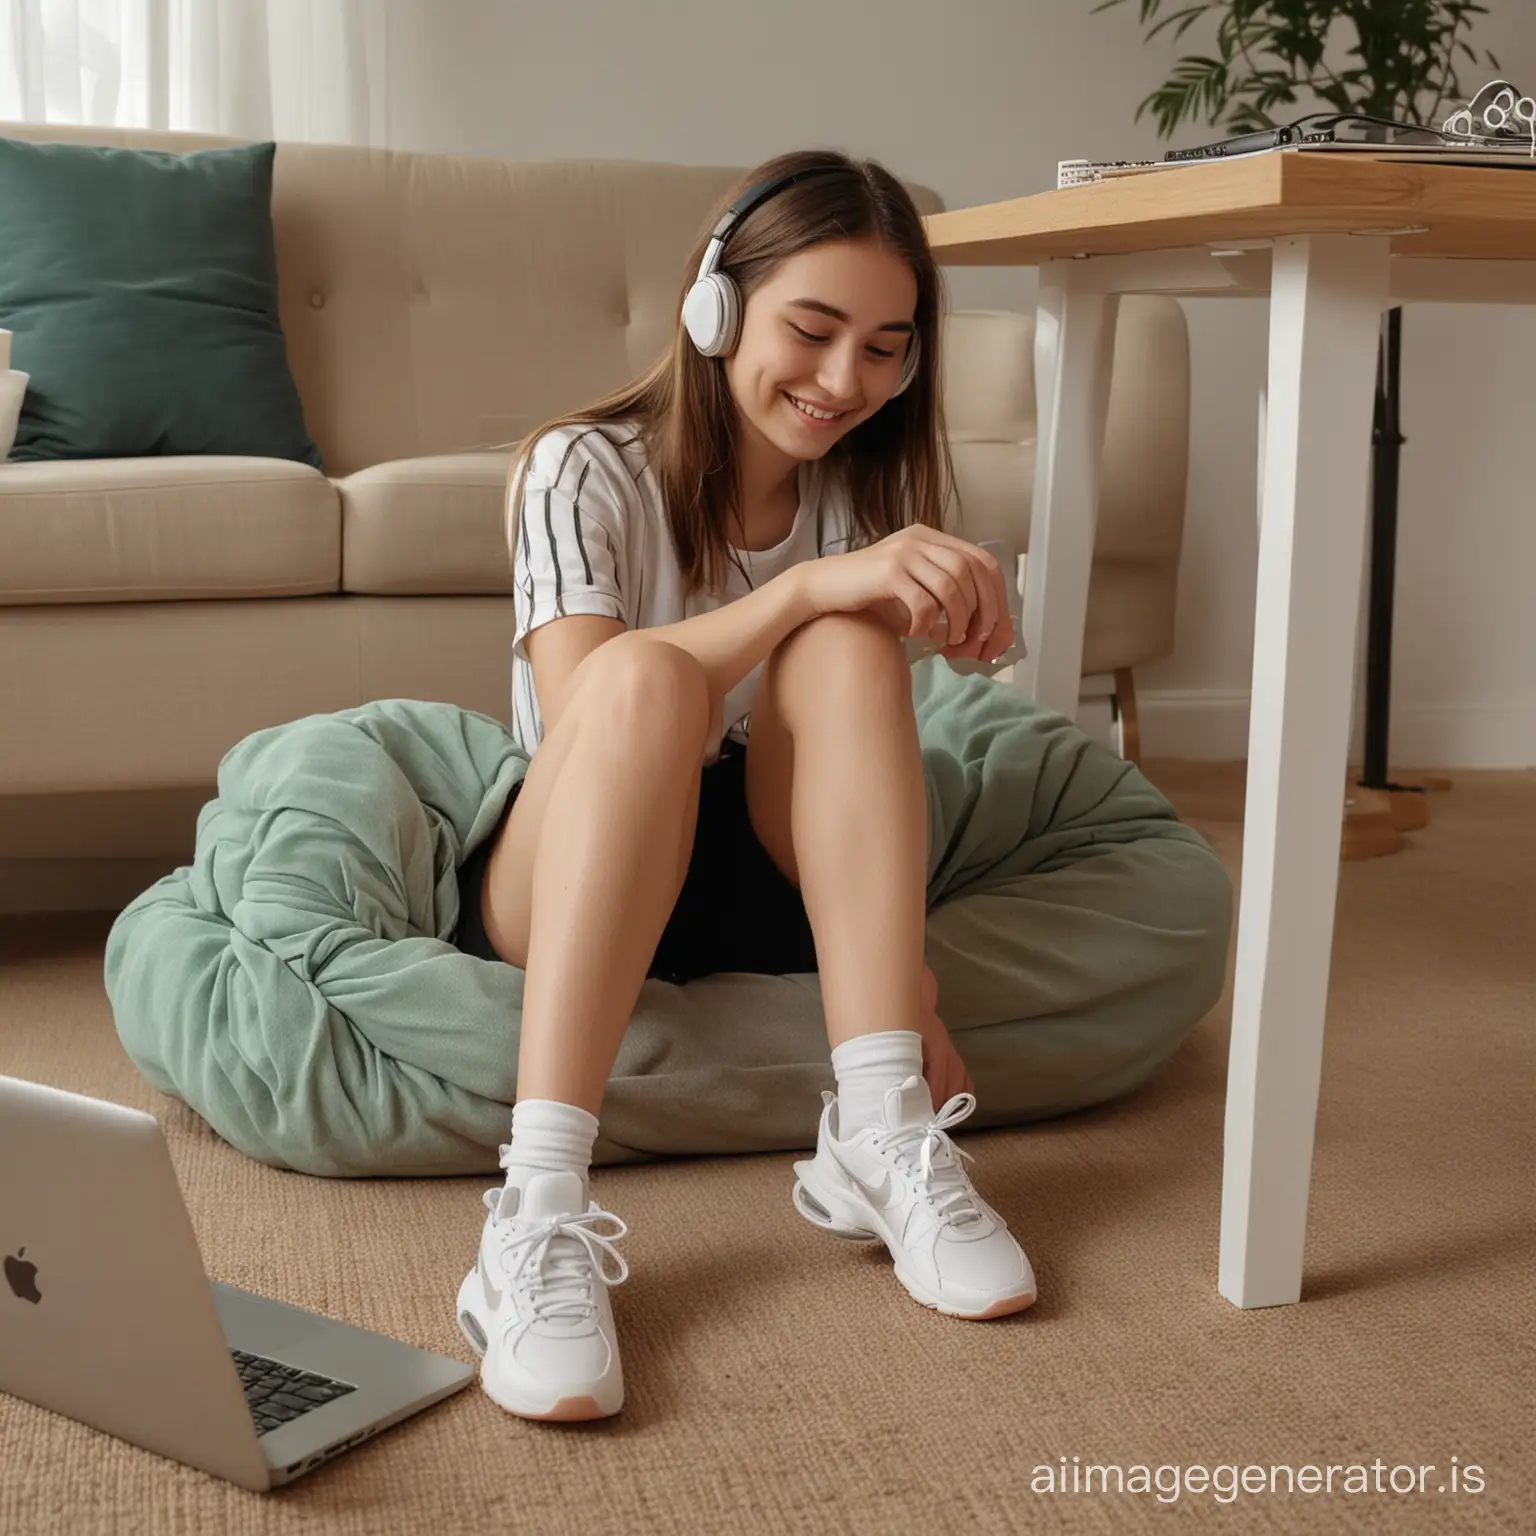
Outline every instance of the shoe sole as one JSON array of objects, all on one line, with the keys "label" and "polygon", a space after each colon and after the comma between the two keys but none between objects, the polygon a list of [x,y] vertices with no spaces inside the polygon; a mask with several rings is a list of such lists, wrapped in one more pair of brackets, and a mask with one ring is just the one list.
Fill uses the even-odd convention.
[{"label": "shoe sole", "polygon": [[829,1198],[820,1191],[813,1193],[807,1186],[801,1169],[810,1165],[798,1163],[794,1166],[798,1176],[792,1194],[792,1200],[798,1212],[814,1226],[847,1241],[860,1242],[877,1242],[881,1240],[878,1233],[858,1226],[850,1205]]},{"label": "shoe sole", "polygon": [[913,1300],[943,1315],[970,1321],[983,1321],[1014,1314],[1030,1307],[1037,1300],[1037,1291],[1030,1290],[995,1299],[979,1309],[967,1309],[933,1296],[920,1284],[902,1272],[898,1256],[890,1243],[878,1233],[859,1227],[851,1204],[819,1189],[807,1188],[807,1176],[814,1177],[812,1161],[795,1163],[797,1178],[792,1197],[796,1210],[815,1227],[849,1241],[881,1242],[893,1261],[896,1277]]},{"label": "shoe sole", "polygon": [[471,1348],[482,1361],[479,1377],[485,1394],[502,1409],[518,1417],[547,1422],[585,1422],[612,1416],[621,1411],[623,1399],[622,1383],[613,1406],[603,1406],[593,1394],[578,1394],[559,1398],[552,1404],[512,1400],[494,1388],[484,1372],[487,1347],[484,1325],[471,1303],[478,1271],[472,1269],[461,1284],[456,1315],[458,1324]]},{"label": "shoe sole", "polygon": [[1033,1290],[998,1299],[981,1310],[966,1310],[931,1298],[898,1268],[895,1272],[898,1279],[911,1297],[920,1304],[943,1315],[970,1321],[984,1321],[1015,1314],[1032,1306],[1038,1297]]}]

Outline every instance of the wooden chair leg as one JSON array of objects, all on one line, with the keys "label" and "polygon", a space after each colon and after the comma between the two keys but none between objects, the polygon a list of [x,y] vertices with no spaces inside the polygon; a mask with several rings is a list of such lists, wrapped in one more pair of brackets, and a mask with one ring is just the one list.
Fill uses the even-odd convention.
[{"label": "wooden chair leg", "polygon": [[1141,747],[1138,712],[1133,671],[1129,667],[1114,671],[1115,692],[1114,697],[1116,714],[1120,729],[1121,754],[1124,759],[1139,767],[1141,759]]}]

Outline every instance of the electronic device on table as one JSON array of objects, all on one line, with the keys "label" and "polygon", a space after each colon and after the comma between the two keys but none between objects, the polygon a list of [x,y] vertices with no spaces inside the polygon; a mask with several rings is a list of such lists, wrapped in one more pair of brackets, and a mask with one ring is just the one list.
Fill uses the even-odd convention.
[{"label": "electronic device on table", "polygon": [[1161,160],[1092,161],[1084,159],[1058,161],[1057,189],[1168,168],[1193,162],[1241,158],[1281,149],[1312,151],[1355,151],[1427,162],[1536,167],[1536,100],[1502,78],[1483,86],[1466,105],[1449,114],[1438,129],[1359,113],[1322,112],[1309,114],[1287,124],[1234,135],[1207,144],[1167,151]]}]

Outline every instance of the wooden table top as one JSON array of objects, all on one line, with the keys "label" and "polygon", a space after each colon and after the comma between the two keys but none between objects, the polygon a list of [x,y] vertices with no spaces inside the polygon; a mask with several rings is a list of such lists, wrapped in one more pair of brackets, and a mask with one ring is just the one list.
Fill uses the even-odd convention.
[{"label": "wooden table top", "polygon": [[1536,168],[1409,163],[1359,152],[1309,152],[1287,149],[1237,160],[1201,162],[927,216],[925,223],[935,255],[942,265],[1035,265],[1058,258],[1193,247],[1298,234],[1418,230],[1394,235],[1392,250],[1406,256],[1536,260]]}]

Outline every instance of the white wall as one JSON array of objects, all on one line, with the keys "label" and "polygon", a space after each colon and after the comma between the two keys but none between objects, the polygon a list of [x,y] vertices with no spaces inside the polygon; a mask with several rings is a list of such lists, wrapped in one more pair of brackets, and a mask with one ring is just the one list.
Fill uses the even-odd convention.
[{"label": "white wall", "polygon": [[[388,142],[400,149],[534,158],[596,156],[747,165],[789,148],[827,144],[879,158],[899,174],[937,189],[952,209],[1053,187],[1057,159],[1160,154],[1150,122],[1133,123],[1134,105],[1163,78],[1176,46],[1142,43],[1134,3],[1094,16],[1091,0],[780,0],[769,6],[737,0],[390,0]],[[1393,707],[1393,767],[1536,765],[1536,496],[1536,312],[1423,306],[1406,316],[1405,421]],[[1154,755],[1243,756],[1254,598],[1256,393],[1264,370],[1267,309],[1260,302],[1207,300],[1188,303],[1195,376],[1190,491],[1175,654],[1141,674],[1147,746]],[[1523,0],[1495,0],[1478,36],[1510,77],[1536,88],[1536,9]],[[948,276],[955,305],[1031,305],[1032,273],[954,268]]]}]

